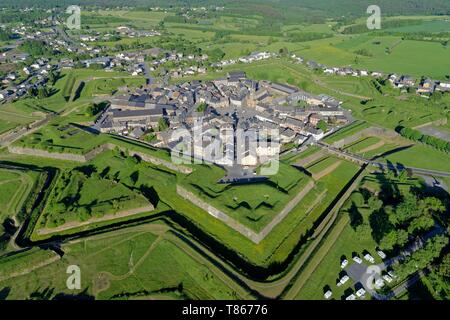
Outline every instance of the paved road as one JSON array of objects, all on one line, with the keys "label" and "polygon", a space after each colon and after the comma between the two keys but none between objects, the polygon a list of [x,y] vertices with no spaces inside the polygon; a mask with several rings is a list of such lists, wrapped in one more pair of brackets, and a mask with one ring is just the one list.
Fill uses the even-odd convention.
[{"label": "paved road", "polygon": [[141,65],[143,69],[145,78],[146,78],[147,85],[150,85],[154,83],[154,79],[151,75],[150,73],[150,69],[147,62],[145,62],[141,64]]},{"label": "paved road", "polygon": [[[364,262],[360,264],[354,263],[346,267],[345,270],[350,278],[360,285],[362,285],[368,293],[372,295],[375,299],[382,300],[388,300],[400,294],[411,286],[416,282],[424,275],[424,271],[419,270],[411,276],[405,281],[398,285],[387,295],[382,295],[378,293],[369,285],[371,279],[376,280],[379,276],[374,273],[375,271],[367,266]],[[411,243],[397,256],[386,260],[376,266],[380,272],[385,271],[387,268],[422,248],[426,241],[438,235],[446,234],[446,229],[438,225],[421,237],[419,241]]]},{"label": "paved road", "polygon": [[429,125],[416,129],[423,133],[427,135],[433,136],[440,139],[450,142],[450,133],[435,127],[434,125]]},{"label": "paved road", "polygon": [[63,28],[63,27],[57,25],[53,27],[53,30],[60,35],[61,38],[68,43],[68,44],[77,46],[78,47],[75,42],[71,39]]},{"label": "paved road", "polygon": [[407,166],[403,166],[395,165],[391,163],[385,163],[381,162],[373,161],[337,148],[335,148],[323,142],[318,141],[316,144],[332,153],[344,158],[350,160],[360,163],[363,163],[383,169],[398,170],[404,169],[411,170],[414,174],[433,176],[446,177],[450,177],[450,172],[446,172],[427,169],[413,167]]}]

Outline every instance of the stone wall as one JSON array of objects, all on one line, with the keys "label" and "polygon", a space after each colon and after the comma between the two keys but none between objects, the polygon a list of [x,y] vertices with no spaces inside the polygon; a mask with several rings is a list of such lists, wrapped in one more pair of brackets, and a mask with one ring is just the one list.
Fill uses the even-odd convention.
[{"label": "stone wall", "polygon": [[226,214],[221,211],[210,205],[182,187],[177,184],[177,193],[184,199],[189,201],[198,207],[202,209],[212,216],[220,220],[226,224],[231,228],[236,231],[240,233],[255,243],[258,244],[262,239],[259,234],[257,234],[237,221],[233,219]]},{"label": "stone wall", "polygon": [[103,152],[117,148],[122,151],[127,152],[132,156],[137,156],[146,162],[167,167],[168,169],[185,174],[190,174],[193,170],[188,167],[174,164],[170,162],[147,154],[143,152],[134,151],[127,148],[121,147],[111,143],[106,143],[95,148],[83,155],[68,153],[49,152],[41,149],[28,148],[12,146],[8,146],[8,151],[11,153],[49,158],[69,161],[84,162],[90,161]]},{"label": "stone wall", "polygon": [[255,232],[216,208],[210,205],[192,193],[177,184],[177,192],[181,197],[207,212],[214,217],[220,220],[229,226],[229,227],[243,235],[253,242],[257,244],[263,240],[273,229],[277,225],[281,222],[314,187],[315,185],[313,181],[310,181],[294,198],[290,200],[282,210],[258,233]]},{"label": "stone wall", "polygon": [[11,153],[25,155],[41,157],[56,159],[61,160],[80,162],[86,162],[86,160],[85,156],[69,153],[54,153],[39,149],[29,148],[18,147],[12,146],[8,146],[8,151]]}]

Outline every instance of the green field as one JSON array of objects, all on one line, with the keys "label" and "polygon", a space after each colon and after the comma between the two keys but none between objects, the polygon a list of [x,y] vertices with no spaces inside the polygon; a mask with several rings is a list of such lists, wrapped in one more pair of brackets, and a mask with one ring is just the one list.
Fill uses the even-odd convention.
[{"label": "green field", "polygon": [[353,143],[344,147],[351,153],[358,153],[362,150],[373,146],[382,141],[382,140],[376,137],[367,137]]},{"label": "green field", "polygon": [[411,147],[401,151],[396,152],[385,157],[384,160],[387,160],[395,164],[399,164],[407,166],[442,171],[450,172],[450,154],[436,150],[431,147],[422,144],[418,144]]},{"label": "green field", "polygon": [[[231,285],[229,279],[215,267],[195,252],[182,250],[171,236],[166,233],[168,227],[158,224],[153,224],[143,228],[137,228],[119,231],[115,234],[106,234],[66,244],[62,248],[65,252],[63,259],[55,259],[55,254],[50,251],[38,250],[1,259],[0,268],[0,287],[10,289],[8,299],[44,298],[56,298],[76,294],[86,298],[93,297],[101,299],[236,299],[244,292],[235,285]],[[82,290],[71,291],[66,288],[66,268],[70,265],[80,266],[82,278]],[[43,265],[30,273],[11,277],[15,273],[20,273],[39,264]],[[4,276],[8,279],[1,280]],[[234,290],[238,288],[239,293]]]},{"label": "green field", "polygon": [[43,112],[31,104],[26,103],[19,101],[11,104],[2,105],[0,109],[0,134],[10,130],[19,126],[25,125],[41,118],[43,114]]},{"label": "green field", "polygon": [[34,182],[37,176],[34,172],[25,172],[12,170],[0,169],[0,224],[7,218],[13,217],[19,212],[23,205],[34,184]]},{"label": "green field", "polygon": [[218,184],[217,181],[221,178],[225,176],[225,172],[220,168],[213,166],[200,166],[191,174],[184,179],[182,183],[208,203],[254,230],[259,231],[279,213],[284,207],[309,181],[307,177],[298,170],[288,165],[281,162],[279,171],[275,176],[270,176],[270,180],[266,182],[243,185],[234,185]]},{"label": "green field", "polygon": [[[85,130],[81,127],[70,124],[73,123],[67,119],[62,118],[54,121],[40,130],[29,135],[17,141],[15,145],[46,150],[50,152],[65,152],[78,154],[82,154],[86,153],[95,147],[105,143],[107,139],[107,135],[97,135]],[[84,117],[87,121],[92,117]]]},{"label": "green field", "polygon": [[[170,173],[162,171],[144,163],[139,163],[135,158],[129,157],[118,151],[109,151],[102,154],[89,164],[62,171],[58,177],[50,194],[44,211],[39,218],[38,225],[35,229],[35,235],[38,239],[43,232],[39,229],[45,229],[45,234],[68,230],[69,233],[76,232],[81,225],[85,229],[95,228],[100,224],[107,224],[110,220],[125,219],[146,216],[167,210],[168,206],[159,200],[158,194],[154,191],[155,185],[161,186],[162,182],[174,177]],[[51,229],[56,227],[61,227],[55,231]]]},{"label": "green field", "polygon": [[360,131],[369,127],[367,123],[363,121],[357,121],[353,123],[340,129],[334,133],[330,135],[324,139],[324,142],[331,144],[340,140],[344,138],[349,137]]},{"label": "green field", "polygon": [[140,86],[145,84],[145,80],[141,77],[134,78],[130,78],[110,79],[101,79],[89,81],[86,85],[81,94],[82,98],[84,96],[90,97],[99,96],[105,95],[103,96],[109,96],[115,94],[119,88],[124,87],[136,88]]},{"label": "green field", "polygon": [[[350,65],[357,68],[364,69],[362,68],[390,73],[394,72],[413,75],[419,77],[423,75],[439,78],[445,78],[445,70],[450,67],[450,62],[445,58],[448,54],[448,49],[438,42],[432,42],[408,40],[402,40],[398,37],[386,36],[388,37],[373,37],[365,35],[352,36],[330,43],[330,41],[318,40],[304,43],[304,49],[300,48],[295,51],[298,55],[302,55],[308,59],[312,59],[331,66],[341,66]],[[355,63],[356,50],[366,49],[373,56],[369,57],[363,56],[358,56],[358,61]],[[386,53],[386,48],[391,48],[390,54]],[[425,59],[428,63],[422,63]]]},{"label": "green field", "polygon": [[318,174],[327,169],[335,164],[340,160],[334,157],[323,157],[325,158],[320,159],[314,163],[309,165],[306,169],[314,175],[314,174]]},{"label": "green field", "polygon": [[46,205],[46,209],[42,214],[40,221],[41,227],[57,227],[75,222],[81,222],[88,221],[92,218],[101,218],[107,215],[113,215],[144,207],[148,207],[150,203],[144,196],[132,190],[123,184],[115,182],[112,178],[94,175],[93,173],[83,173],[84,168],[80,168],[79,171],[62,172],[54,188]]},{"label": "green field", "polygon": [[449,32],[450,30],[450,21],[446,20],[428,20],[430,21],[425,21],[421,24],[417,25],[406,26],[402,27],[392,28],[387,29],[387,31],[400,32],[405,33],[429,32],[430,33]]}]

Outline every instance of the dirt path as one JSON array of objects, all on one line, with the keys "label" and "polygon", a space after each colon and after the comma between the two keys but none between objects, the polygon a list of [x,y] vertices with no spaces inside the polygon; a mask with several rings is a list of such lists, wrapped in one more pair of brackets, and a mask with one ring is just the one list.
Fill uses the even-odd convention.
[{"label": "dirt path", "polygon": [[7,276],[1,277],[0,278],[0,282],[3,281],[13,278],[28,274],[33,271],[46,266],[60,260],[60,256],[55,253],[55,256],[46,260],[36,264],[31,267],[18,271],[15,272]]},{"label": "dirt path", "polygon": [[144,254],[129,270],[126,274],[120,275],[116,275],[110,274],[112,280],[122,280],[132,275],[135,271],[145,260],[152,252],[162,240],[164,240],[163,236],[161,235],[152,243]]},{"label": "dirt path", "polygon": [[78,221],[66,223],[58,227],[54,228],[44,228],[37,230],[37,234],[42,235],[50,234],[84,226],[94,223],[108,221],[130,216],[135,215],[140,213],[149,212],[154,210],[153,206],[149,205],[149,206],[122,211],[115,214],[106,215],[100,218],[92,218],[86,221],[82,222],[78,222]]},{"label": "dirt path", "polygon": [[385,145],[385,141],[382,140],[377,143],[367,147],[358,151],[358,153],[363,153],[378,149]]},{"label": "dirt path", "polygon": [[339,160],[324,170],[316,174],[313,174],[313,179],[317,181],[318,180],[333,172],[333,171],[337,169],[342,162],[343,161]]},{"label": "dirt path", "polygon": [[326,155],[326,151],[323,149],[320,150],[305,158],[301,159],[298,160],[295,164],[296,166],[305,167],[311,163],[314,162],[322,157]]}]

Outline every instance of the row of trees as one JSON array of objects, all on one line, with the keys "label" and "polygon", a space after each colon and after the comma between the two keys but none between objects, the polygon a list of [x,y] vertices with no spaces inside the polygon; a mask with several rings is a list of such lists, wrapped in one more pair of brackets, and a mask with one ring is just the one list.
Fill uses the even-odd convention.
[{"label": "row of trees", "polygon": [[[397,20],[383,21],[382,26],[383,29],[394,28],[402,27],[404,26],[419,25],[423,23],[423,21],[422,20],[412,19],[401,19]],[[370,31],[367,27],[366,23],[362,24],[357,24],[349,26],[343,29],[342,32],[344,34],[353,34],[366,33]]]},{"label": "row of trees", "polygon": [[406,127],[400,126],[396,128],[396,131],[404,137],[408,139],[426,144],[439,150],[446,152],[450,152],[450,142],[431,136],[423,134],[419,131]]}]

